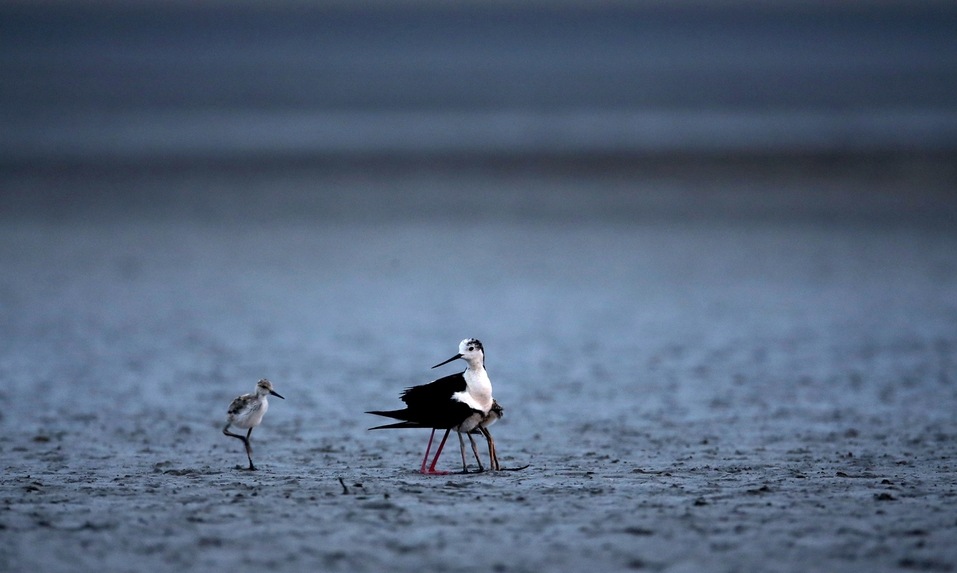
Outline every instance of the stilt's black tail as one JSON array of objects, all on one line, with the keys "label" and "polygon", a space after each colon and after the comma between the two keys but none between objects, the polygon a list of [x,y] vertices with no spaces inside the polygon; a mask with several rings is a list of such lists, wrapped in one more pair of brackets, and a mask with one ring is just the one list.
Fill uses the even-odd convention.
[{"label": "stilt's black tail", "polygon": [[398,423],[390,424],[373,427],[369,428],[369,430],[382,429],[389,429],[412,428],[422,428],[427,427],[415,422],[400,422]]},{"label": "stilt's black tail", "polygon": [[408,420],[408,409],[400,409],[402,410],[382,411],[367,411],[364,413],[382,416],[402,420]]},{"label": "stilt's black tail", "polygon": [[380,429],[414,428],[426,427],[417,422],[410,421],[407,419],[408,413],[408,409],[401,409],[403,410],[381,411],[367,411],[366,413],[403,420],[402,422],[373,427],[369,430]]}]

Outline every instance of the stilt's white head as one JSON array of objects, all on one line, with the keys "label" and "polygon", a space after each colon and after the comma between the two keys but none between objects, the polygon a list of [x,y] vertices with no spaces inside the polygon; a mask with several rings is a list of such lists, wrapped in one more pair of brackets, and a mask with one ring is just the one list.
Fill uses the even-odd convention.
[{"label": "stilt's white head", "polygon": [[475,368],[484,365],[484,349],[482,343],[477,339],[471,337],[460,342],[459,347],[459,353],[452,357],[432,367],[435,368],[461,358],[467,362],[470,368]]}]

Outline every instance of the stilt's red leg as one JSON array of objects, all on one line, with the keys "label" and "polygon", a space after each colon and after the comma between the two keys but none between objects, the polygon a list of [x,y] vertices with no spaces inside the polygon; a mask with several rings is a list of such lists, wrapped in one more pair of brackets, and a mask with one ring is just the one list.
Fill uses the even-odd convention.
[{"label": "stilt's red leg", "polygon": [[420,473],[426,474],[426,467],[434,436],[436,430],[433,428],[422,463],[420,470]]},{"label": "stilt's red leg", "polygon": [[436,471],[435,468],[437,462],[451,430],[452,429],[447,429],[438,447],[434,458],[429,468],[428,469],[427,473],[432,474],[445,474],[448,472],[440,471]]}]

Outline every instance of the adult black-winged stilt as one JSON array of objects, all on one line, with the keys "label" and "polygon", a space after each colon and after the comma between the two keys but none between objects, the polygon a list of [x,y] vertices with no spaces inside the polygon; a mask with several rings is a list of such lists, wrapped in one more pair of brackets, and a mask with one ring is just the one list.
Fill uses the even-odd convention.
[{"label": "adult black-winged stilt", "polygon": [[[252,450],[249,439],[253,428],[259,425],[269,406],[267,396],[271,394],[279,398],[284,399],[281,395],[275,392],[270,381],[262,378],[257,384],[254,393],[241,395],[232,401],[227,412],[227,424],[223,430],[224,434],[243,441],[249,462],[249,470],[256,470],[251,457]],[[229,428],[233,425],[248,430],[245,436],[229,432]]]},{"label": "adult black-winged stilt", "polygon": [[[369,429],[420,428],[431,428],[432,430],[420,471],[425,474],[445,474],[434,469],[450,432],[454,430],[459,433],[464,473],[468,471],[465,459],[464,441],[460,433],[468,433],[477,427],[488,415],[493,406],[492,387],[484,366],[484,348],[479,340],[471,338],[461,341],[458,354],[432,367],[438,367],[458,359],[464,359],[468,365],[465,371],[438,379],[426,384],[406,389],[400,396],[407,406],[403,409],[388,411],[368,411],[367,413],[398,419],[402,422],[373,427]],[[446,429],[431,464],[427,467],[429,454],[436,429]]]}]

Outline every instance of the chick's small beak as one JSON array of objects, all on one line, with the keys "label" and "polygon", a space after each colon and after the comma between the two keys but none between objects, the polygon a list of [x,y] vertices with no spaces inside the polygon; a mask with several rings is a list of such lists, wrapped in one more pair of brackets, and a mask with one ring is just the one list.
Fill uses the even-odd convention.
[{"label": "chick's small beak", "polygon": [[281,399],[284,399],[284,397],[278,393],[273,390],[271,390],[268,392],[272,395],[277,397]]}]

